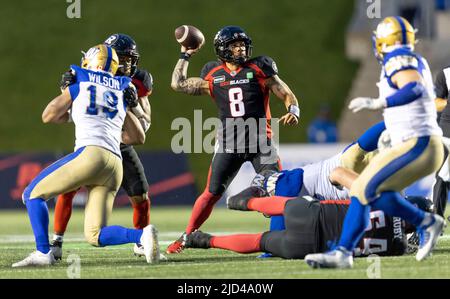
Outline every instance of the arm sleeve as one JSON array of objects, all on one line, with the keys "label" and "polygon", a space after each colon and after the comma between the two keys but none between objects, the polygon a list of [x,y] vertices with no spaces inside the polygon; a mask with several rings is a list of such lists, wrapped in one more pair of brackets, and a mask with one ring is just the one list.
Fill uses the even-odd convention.
[{"label": "arm sleeve", "polygon": [[449,94],[448,91],[448,86],[447,86],[445,74],[443,70],[441,70],[438,74],[436,78],[435,85],[436,96],[439,98],[446,99],[448,99]]}]

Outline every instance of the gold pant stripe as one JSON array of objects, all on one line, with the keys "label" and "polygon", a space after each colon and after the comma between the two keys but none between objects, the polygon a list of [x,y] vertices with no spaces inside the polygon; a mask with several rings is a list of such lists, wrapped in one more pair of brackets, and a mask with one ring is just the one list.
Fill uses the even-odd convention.
[{"label": "gold pant stripe", "polygon": [[[442,163],[443,159],[443,148],[440,136],[431,136],[428,143],[421,154],[405,164],[401,162],[396,170],[395,164],[390,164],[394,161],[405,155],[410,155],[414,158],[414,153],[410,152],[417,144],[420,138],[412,138],[389,149],[384,150],[374,157],[352,185],[350,195],[357,197],[364,205],[378,197],[381,192],[388,191],[395,191],[399,192],[417,180],[430,174],[437,171]],[[370,198],[367,198],[370,193]]]}]

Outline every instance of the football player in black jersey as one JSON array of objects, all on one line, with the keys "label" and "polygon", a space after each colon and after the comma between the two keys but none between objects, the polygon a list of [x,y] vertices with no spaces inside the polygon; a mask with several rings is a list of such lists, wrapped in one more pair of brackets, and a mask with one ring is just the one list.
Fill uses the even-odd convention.
[{"label": "football player in black jersey", "polygon": [[[269,215],[284,215],[287,227],[282,231],[271,231],[255,234],[241,234],[221,236],[214,236],[200,231],[196,231],[188,235],[186,241],[186,248],[217,248],[229,250],[241,253],[268,252],[274,256],[289,259],[303,259],[307,254],[325,251],[335,245],[342,229],[342,225],[350,202],[349,200],[319,200],[306,196],[307,197],[287,198],[280,197],[272,198],[268,197],[254,198],[246,202],[246,211],[257,211]],[[416,229],[408,225],[398,217],[389,217],[381,210],[373,210],[370,215],[371,222],[365,233],[359,242],[359,246],[354,251],[354,256],[366,256],[372,254],[383,256],[397,256],[407,253],[407,247],[406,234]],[[421,197],[406,197],[409,201],[423,209],[427,209],[430,207],[428,199]]]},{"label": "football player in black jersey", "polygon": [[[212,97],[217,105],[222,126],[218,129],[216,141],[216,148],[208,175],[207,184],[205,190],[196,200],[189,222],[183,235],[167,248],[167,253],[180,253],[183,249],[186,236],[201,226],[211,213],[214,205],[220,198],[239,170],[242,164],[247,161],[251,162],[257,173],[266,170],[280,171],[279,160],[277,151],[271,141],[272,133],[270,125],[271,118],[269,104],[269,93],[273,93],[285,103],[287,113],[278,120],[283,124],[294,125],[298,124],[300,113],[296,97],[287,85],[279,78],[276,64],[270,57],[262,56],[251,58],[252,48],[252,41],[242,28],[235,26],[226,26],[217,33],[214,39],[215,52],[219,60],[207,63],[202,69],[200,77],[187,77],[187,73],[190,57],[200,49],[202,45],[195,49],[188,49],[181,46],[181,56],[176,65],[173,72],[171,86],[175,91],[193,95],[208,95]],[[252,121],[257,129],[252,131],[244,125]]]},{"label": "football player in black jersey", "polygon": [[[119,66],[116,75],[132,77],[132,82],[138,91],[139,103],[136,107],[131,107],[132,111],[138,118],[145,132],[147,132],[151,123],[151,108],[148,97],[151,95],[153,87],[153,79],[151,74],[147,70],[138,69],[138,64],[140,56],[136,43],[130,36],[123,34],[113,34],[103,43],[114,48],[119,58]],[[150,200],[148,194],[148,184],[143,166],[135,150],[132,145],[121,144],[121,151],[124,171],[122,185],[130,199],[133,209],[133,224],[136,229],[142,229],[148,225],[150,221]],[[54,234],[51,249],[56,259],[61,259],[62,255],[62,246],[63,238],[72,210],[72,201],[77,191],[73,191],[59,196],[56,203],[54,219]],[[75,79],[73,74],[69,71],[63,75],[60,88],[64,88],[73,83]],[[143,250],[141,244],[135,244],[134,251],[137,255],[143,255]]]}]

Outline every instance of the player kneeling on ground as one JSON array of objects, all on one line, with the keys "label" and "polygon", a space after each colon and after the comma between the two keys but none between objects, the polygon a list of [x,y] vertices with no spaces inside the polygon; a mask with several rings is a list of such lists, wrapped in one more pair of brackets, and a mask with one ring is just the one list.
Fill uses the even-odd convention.
[{"label": "player kneeling on ground", "polygon": [[56,262],[50,250],[48,235],[49,216],[46,201],[60,194],[75,190],[82,186],[86,187],[89,193],[86,205],[84,231],[85,237],[92,246],[104,246],[131,243],[139,243],[143,245],[148,263],[158,262],[159,258],[159,247],[156,228],[150,224],[143,229],[129,229],[119,226],[105,226],[112,211],[114,198],[122,180],[122,165],[120,149],[121,140],[128,144],[143,143],[145,135],[138,119],[128,110],[137,100],[137,94],[129,77],[114,77],[119,63],[115,50],[105,45],[96,45],[83,56],[82,67],[71,66],[76,75],[76,82],[63,90],[62,94],[50,102],[43,112],[42,119],[44,123],[62,123],[68,121],[70,108],[76,132],[75,151],[57,161],[45,169],[28,185],[23,194],[23,200],[27,208],[36,243],[36,250],[23,260],[12,265],[14,267],[51,265]]}]

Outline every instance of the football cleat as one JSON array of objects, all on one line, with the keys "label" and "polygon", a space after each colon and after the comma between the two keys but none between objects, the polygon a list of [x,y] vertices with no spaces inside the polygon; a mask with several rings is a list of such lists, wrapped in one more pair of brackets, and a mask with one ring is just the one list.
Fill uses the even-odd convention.
[{"label": "football cleat", "polygon": [[160,253],[158,238],[158,232],[156,228],[152,225],[148,225],[143,229],[143,233],[141,237],[140,243],[141,243],[144,249],[144,254],[146,258],[147,263],[153,264],[154,263],[159,263]]},{"label": "football cleat", "polygon": [[257,256],[257,258],[261,258],[262,259],[267,258],[271,258],[274,256],[270,253],[262,253],[261,255]]},{"label": "football cleat", "polygon": [[417,231],[420,237],[419,246],[416,256],[416,260],[420,261],[426,258],[430,255],[436,244],[437,240],[441,233],[444,227],[444,220],[440,215],[434,214],[426,213],[425,220],[428,224],[420,226]]},{"label": "football cleat", "polygon": [[[139,256],[140,257],[145,256],[144,250],[144,246],[143,248],[142,244],[134,244],[133,251],[135,256]],[[160,252],[159,260],[162,261],[166,261],[167,259],[168,258],[161,253]]]},{"label": "football cleat", "polygon": [[43,253],[39,251],[34,251],[27,257],[21,261],[17,262],[12,265],[13,268],[19,267],[38,266],[48,266],[53,264],[57,262],[56,261],[51,251],[50,251],[46,254]]},{"label": "football cleat", "polygon": [[310,267],[315,268],[352,268],[353,264],[353,257],[351,252],[342,247],[339,247],[335,249],[325,253],[315,254],[309,254],[305,256],[305,261]]},{"label": "football cleat", "polygon": [[180,238],[175,241],[168,246],[166,250],[166,253],[169,254],[173,254],[180,253],[184,250],[186,241],[187,235],[186,233],[183,233]]},{"label": "football cleat", "polygon": [[198,248],[207,249],[211,248],[210,242],[212,237],[210,234],[204,233],[200,231],[196,231],[186,236],[188,237],[186,238],[185,247],[188,248]]},{"label": "football cleat", "polygon": [[50,250],[52,254],[56,261],[57,260],[61,260],[62,258],[62,241],[58,241],[54,240],[50,243]]},{"label": "football cleat", "polygon": [[262,187],[256,186],[250,186],[239,193],[233,196],[228,197],[226,201],[226,202],[228,209],[245,211],[249,211],[251,210],[247,207],[248,203],[251,198],[260,197],[265,197],[267,196],[267,192]]}]

